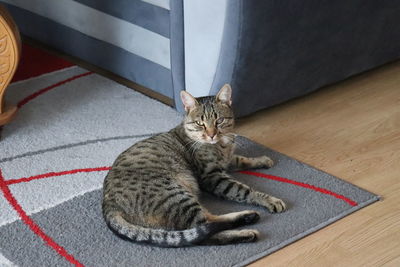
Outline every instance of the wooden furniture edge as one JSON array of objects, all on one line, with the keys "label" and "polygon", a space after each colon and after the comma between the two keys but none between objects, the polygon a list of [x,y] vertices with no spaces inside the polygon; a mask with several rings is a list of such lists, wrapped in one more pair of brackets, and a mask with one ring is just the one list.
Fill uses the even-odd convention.
[{"label": "wooden furniture edge", "polygon": [[6,90],[17,68],[20,57],[21,51],[21,40],[18,29],[10,14],[8,12],[4,6],[0,5],[0,127],[5,124],[11,121],[15,115],[18,107],[12,106],[7,106],[4,100]]}]

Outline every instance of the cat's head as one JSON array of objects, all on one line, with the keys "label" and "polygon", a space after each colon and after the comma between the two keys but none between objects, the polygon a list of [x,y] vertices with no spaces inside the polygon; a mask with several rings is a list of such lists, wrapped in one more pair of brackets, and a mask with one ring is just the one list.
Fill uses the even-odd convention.
[{"label": "cat's head", "polygon": [[211,96],[195,98],[192,95],[185,91],[181,91],[181,98],[186,111],[186,115],[183,123],[186,133],[192,140],[201,142],[202,143],[207,143],[214,144],[229,137],[228,134],[233,132],[234,122],[233,111],[231,107],[231,99],[232,89],[227,83],[220,90],[216,96]]}]

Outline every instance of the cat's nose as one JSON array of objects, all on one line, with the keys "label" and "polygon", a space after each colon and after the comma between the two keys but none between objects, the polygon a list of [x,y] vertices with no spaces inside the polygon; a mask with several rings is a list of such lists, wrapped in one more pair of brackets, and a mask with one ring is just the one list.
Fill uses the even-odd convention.
[{"label": "cat's nose", "polygon": [[207,135],[212,139],[213,139],[216,134],[214,133],[210,134]]},{"label": "cat's nose", "polygon": [[206,131],[208,136],[212,139],[215,137],[216,133],[216,132],[213,128],[212,130],[210,129]]}]

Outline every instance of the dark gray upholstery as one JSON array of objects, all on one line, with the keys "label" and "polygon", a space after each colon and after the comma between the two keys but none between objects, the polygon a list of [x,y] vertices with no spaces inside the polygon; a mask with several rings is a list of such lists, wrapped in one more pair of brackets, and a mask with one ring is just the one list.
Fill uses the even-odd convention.
[{"label": "dark gray upholstery", "polygon": [[233,103],[238,116],[242,116],[253,112],[311,92],[321,87],[344,79],[350,76],[400,58],[400,2],[384,0],[294,0],[290,1],[270,0],[231,0],[227,17],[228,25],[225,29],[224,43],[218,70],[211,93],[215,93],[225,82],[230,82],[234,90],[234,98]]}]

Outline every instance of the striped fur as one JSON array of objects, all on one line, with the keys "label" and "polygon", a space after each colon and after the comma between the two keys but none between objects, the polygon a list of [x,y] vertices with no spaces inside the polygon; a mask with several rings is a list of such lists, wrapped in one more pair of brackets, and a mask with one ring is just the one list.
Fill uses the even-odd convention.
[{"label": "striped fur", "polygon": [[263,206],[272,212],[280,212],[286,209],[283,201],[252,189],[245,185],[234,180],[227,171],[232,169],[272,167],[272,160],[267,157],[250,158],[234,155],[234,137],[233,130],[234,122],[230,99],[230,86],[224,86],[216,97],[204,97],[195,99],[187,93],[182,93],[182,100],[187,111],[184,121],[171,131],[154,136],[137,143],[125,151],[117,158],[105,179],[103,193],[103,215],[108,226],[119,235],[136,242],[143,242],[161,246],[176,247],[200,244],[226,244],[240,242],[254,242],[259,234],[253,230],[232,231],[228,229],[253,223],[260,217],[257,212],[249,210],[225,215],[212,215],[199,203],[198,198],[201,189],[223,198],[235,201]]},{"label": "striped fur", "polygon": [[123,238],[140,243],[149,243],[163,247],[179,247],[190,246],[194,244],[197,244],[209,238],[215,234],[233,226],[228,223],[222,222],[215,222],[207,223],[183,230],[169,230],[148,228],[132,224],[124,219],[123,212],[121,211],[109,211],[105,213],[105,219],[110,229]]}]

